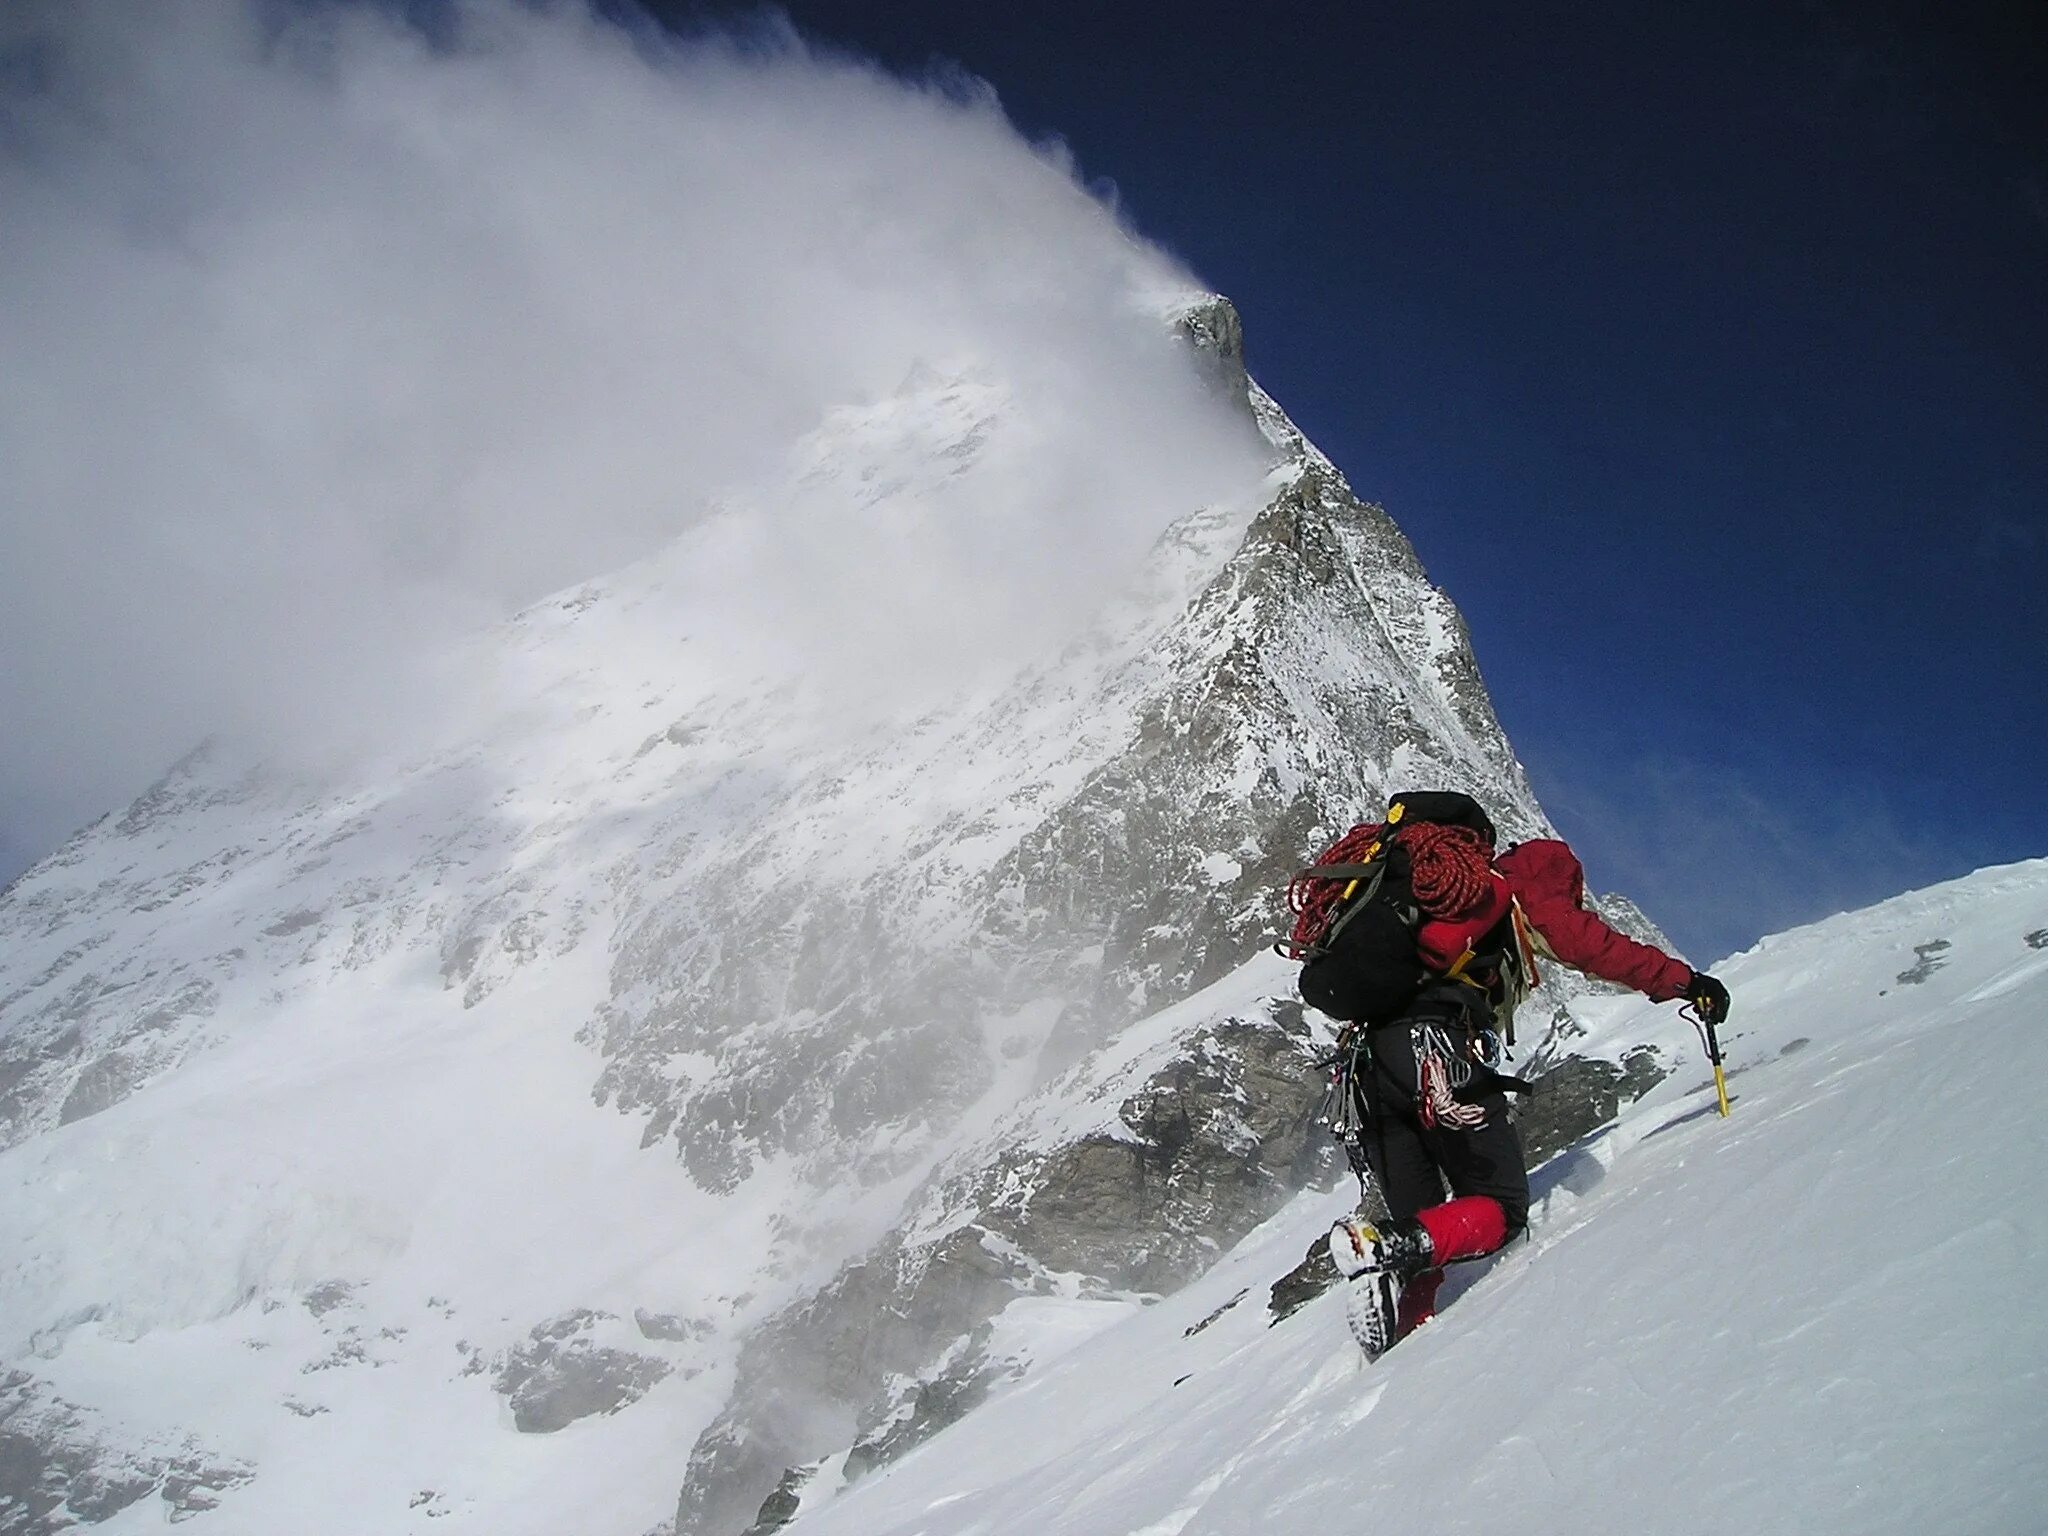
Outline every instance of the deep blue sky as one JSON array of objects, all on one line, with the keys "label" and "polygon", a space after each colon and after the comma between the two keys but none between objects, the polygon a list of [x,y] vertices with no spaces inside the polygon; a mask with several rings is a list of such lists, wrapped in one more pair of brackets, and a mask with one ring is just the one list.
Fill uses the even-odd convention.
[{"label": "deep blue sky", "polygon": [[[1253,370],[1366,496],[1386,504],[1467,617],[1496,705],[1545,802],[1601,887],[1629,890],[1700,960],[1785,926],[1992,862],[2048,854],[2048,686],[2048,4],[1764,1],[1365,4],[962,4],[955,0],[788,0],[799,29],[911,73],[958,65],[990,82],[1026,133],[1064,137],[1087,175],[1112,184],[1133,221],[1241,307]],[[723,0],[651,0],[678,25],[759,14]],[[0,823],[0,881],[35,855]],[[446,0],[375,0],[432,20]]]},{"label": "deep blue sky", "polygon": [[[1386,504],[1468,618],[1495,702],[1545,802],[1601,887],[1629,889],[1701,960],[1768,931],[1991,862],[2048,854],[2048,686],[2048,67],[2048,7],[1638,3],[1172,6],[791,0],[798,28],[913,72],[952,62],[991,82],[1021,128],[1066,139],[1087,176],[1112,182],[1134,221],[1241,306],[1253,370],[1366,496]],[[740,9],[656,5],[679,22]]]}]

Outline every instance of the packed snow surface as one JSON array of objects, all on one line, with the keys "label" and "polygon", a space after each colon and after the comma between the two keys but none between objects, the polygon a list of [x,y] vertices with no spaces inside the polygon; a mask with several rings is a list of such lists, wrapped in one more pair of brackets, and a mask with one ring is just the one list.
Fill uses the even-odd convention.
[{"label": "packed snow surface", "polygon": [[[821,1468],[789,1536],[1203,1536],[1374,1529],[1546,1532],[1818,1531],[1999,1533],[2038,1530],[2048,1482],[2048,1310],[2038,1303],[2046,1223],[2032,1187],[2048,1152],[2039,1088],[2048,1066],[2048,860],[1995,869],[1762,942],[1721,969],[1737,1003],[1725,1035],[1734,1105],[1722,1120],[1701,1059],[1539,1172],[1531,1238],[1453,1276],[1439,1318],[1370,1367],[1349,1342],[1340,1291],[1269,1327],[1266,1292],[1351,1193],[1305,1194],[1189,1289],[1152,1307],[1096,1302],[1093,1332],[1059,1301],[1019,1302],[1006,1323],[1043,1334],[1042,1369],[897,1463],[833,1497],[833,1467]],[[1591,1048],[1685,1041],[1676,1012],[1620,1000],[1597,1006]]]}]

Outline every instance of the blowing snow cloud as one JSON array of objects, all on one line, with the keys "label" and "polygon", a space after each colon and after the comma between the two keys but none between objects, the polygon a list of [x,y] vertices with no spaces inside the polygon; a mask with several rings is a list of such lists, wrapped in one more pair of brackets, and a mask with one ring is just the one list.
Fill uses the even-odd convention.
[{"label": "blowing snow cloud", "polygon": [[[910,81],[810,49],[785,31],[677,42],[564,7],[467,5],[432,39],[377,8],[198,1],[173,7],[32,6],[0,23],[0,646],[0,845],[40,853],[210,731],[241,732],[284,754],[332,751],[351,725],[432,704],[409,680],[447,643],[543,594],[643,555],[703,518],[734,485],[759,484],[834,408],[885,399],[922,373],[994,381],[1025,429],[1010,444],[1029,489],[958,510],[950,537],[916,539],[916,593],[976,592],[975,612],[1036,641],[1105,596],[1169,516],[1238,491],[1263,466],[1245,432],[1212,400],[1159,316],[1192,282],[1084,190],[1058,148],[1027,144],[974,81]],[[876,588],[904,591],[906,546],[822,513],[793,536],[816,542],[805,569],[835,571],[822,609],[874,622]],[[734,626],[783,603],[772,561],[758,559],[722,584]]]}]

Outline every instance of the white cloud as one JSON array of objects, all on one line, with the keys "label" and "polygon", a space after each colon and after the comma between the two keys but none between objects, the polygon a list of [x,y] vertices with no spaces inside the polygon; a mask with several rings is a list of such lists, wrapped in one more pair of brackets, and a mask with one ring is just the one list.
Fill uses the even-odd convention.
[{"label": "white cloud", "polygon": [[997,380],[1016,405],[1007,451],[1030,483],[971,509],[984,526],[919,544],[927,564],[860,570],[862,540],[832,542],[849,593],[981,590],[983,615],[1069,615],[1099,597],[1174,510],[1235,491],[1257,463],[1143,300],[1188,281],[1082,189],[1060,152],[1020,140],[987,92],[967,83],[908,83],[780,36],[659,43],[565,7],[470,4],[436,45],[371,7],[316,7],[287,17],[251,0],[193,0],[170,7],[91,3],[14,9],[0,25],[0,777],[6,836],[41,847],[121,797],[210,729],[316,750],[337,740],[336,722],[386,716],[422,699],[404,684],[445,641],[547,591],[624,563],[694,522],[721,488],[756,482],[833,406],[888,397],[920,363]]}]

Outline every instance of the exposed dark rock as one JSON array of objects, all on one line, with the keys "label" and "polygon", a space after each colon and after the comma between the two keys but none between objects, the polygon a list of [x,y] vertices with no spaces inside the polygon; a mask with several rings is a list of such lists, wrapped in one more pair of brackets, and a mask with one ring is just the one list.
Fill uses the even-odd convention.
[{"label": "exposed dark rock", "polygon": [[371,1356],[369,1344],[355,1327],[342,1329],[330,1351],[324,1356],[309,1362],[301,1367],[301,1375],[309,1375],[366,1364],[375,1364]]},{"label": "exposed dark rock", "polygon": [[635,1326],[643,1337],[653,1340],[669,1342],[694,1342],[702,1340],[712,1331],[711,1325],[702,1319],[680,1317],[673,1314],[657,1314],[637,1307],[633,1315]]},{"label": "exposed dark rock", "polygon": [[119,1037],[123,1042],[162,1032],[184,1019],[210,1015],[218,1005],[218,989],[212,982],[204,980],[187,980],[172,990],[160,993],[145,1006],[138,1006],[132,1021],[122,1028]]},{"label": "exposed dark rock", "polygon": [[790,1468],[776,1488],[763,1502],[753,1524],[747,1528],[743,1536],[769,1536],[790,1523],[799,1511],[802,1491],[812,1472],[812,1468]]},{"label": "exposed dark rock", "polygon": [[1241,1289],[1233,1296],[1184,1330],[1183,1337],[1191,1337],[1206,1330],[1240,1302],[1249,1294],[1249,1289]]},{"label": "exposed dark rock", "polygon": [[1209,366],[1212,384],[1219,395],[1250,415],[1250,404],[1241,319],[1233,303],[1219,295],[1189,308],[1179,317],[1179,326]]},{"label": "exposed dark rock", "polygon": [[[217,988],[210,980],[180,978],[183,968],[149,968],[138,975],[83,973],[44,996],[42,1003],[11,1027],[0,1049],[0,1147],[11,1145],[38,1128],[69,1123],[97,1114],[129,1096],[183,1048],[165,1040],[180,1022],[210,1014],[217,1004]],[[11,995],[10,1002],[23,999],[66,967],[62,956],[38,982]],[[87,1024],[97,1055],[82,1067],[72,1066],[85,1052]],[[92,946],[82,944],[66,954],[74,957]]]},{"label": "exposed dark rock", "polygon": [[974,1330],[1031,1285],[1029,1266],[989,1245],[983,1228],[967,1224],[912,1254],[894,1240],[844,1270],[818,1294],[776,1316],[742,1346],[738,1372],[742,1388],[694,1447],[677,1511],[678,1532],[735,1531],[781,1481],[788,1467],[811,1462],[850,1444],[860,1430],[862,1405],[876,1399],[891,1379],[916,1377],[950,1342]]},{"label": "exposed dark rock", "polygon": [[74,1021],[49,1021],[27,1024],[0,1039],[0,1150],[17,1143],[34,1125],[37,1112],[59,1093],[69,1075],[69,1064],[82,1050],[82,1033]]},{"label": "exposed dark rock", "polygon": [[984,1325],[937,1375],[917,1381],[883,1419],[862,1433],[848,1454],[844,1472],[849,1480],[861,1477],[915,1448],[983,1403],[997,1384],[1016,1378],[1022,1368],[1011,1362],[992,1361],[987,1354],[988,1328]]},{"label": "exposed dark rock", "polygon": [[118,1432],[89,1411],[59,1398],[26,1372],[0,1372],[0,1536],[44,1536],[109,1519],[155,1493],[163,1500],[162,1516],[174,1523],[218,1507],[224,1493],[249,1481],[254,1471],[244,1464],[207,1453],[189,1440],[170,1449],[122,1446]]},{"label": "exposed dark rock", "polygon": [[168,1519],[174,1523],[219,1508],[222,1494],[250,1479],[247,1472],[239,1467],[210,1463],[197,1457],[182,1456],[169,1463],[165,1469],[159,1491],[166,1506]]},{"label": "exposed dark rock", "polygon": [[2029,932],[2023,937],[2023,941],[2030,947],[2036,949],[2048,949],[2048,928],[2041,928]]},{"label": "exposed dark rock", "polygon": [[1900,984],[1919,984],[1924,982],[1947,963],[1941,956],[1951,946],[1948,940],[1938,938],[1914,946],[1915,965],[1897,974],[1895,981]]},{"label": "exposed dark rock", "polygon": [[[0,1419],[0,1518],[0,1532],[8,1536],[39,1536],[42,1532],[60,1530],[70,1523],[68,1519],[52,1518],[66,1504],[73,1482],[85,1471],[72,1449],[13,1431]],[[2,1388],[9,1378],[0,1378]]]},{"label": "exposed dark rock", "polygon": [[1295,1192],[1332,1170],[1338,1158],[1334,1145],[1312,1122],[1323,1086],[1313,1068],[1315,1045],[1298,1008],[1283,1007],[1268,1019],[1227,1019],[1191,1038],[1169,1064],[1122,1104],[1117,1115],[1128,1133],[1089,1135],[1047,1154],[1022,1182],[1013,1167],[1001,1172],[1007,1189],[984,1215],[989,1226],[1049,1269],[1086,1272],[1128,1289],[1163,1293],[1187,1282]]},{"label": "exposed dark rock", "polygon": [[82,1070],[64,1101],[59,1114],[59,1124],[68,1124],[100,1112],[121,1101],[133,1091],[139,1075],[134,1059],[125,1052],[113,1051],[97,1059]]},{"label": "exposed dark rock", "polygon": [[1624,1055],[1619,1065],[1604,1060],[1570,1057],[1536,1079],[1536,1090],[1522,1099],[1515,1119],[1528,1162],[1533,1167],[1614,1119],[1623,1105],[1635,1101],[1669,1073],[1653,1048],[1640,1047]]},{"label": "exposed dark rock", "polygon": [[315,1285],[304,1294],[303,1302],[307,1310],[317,1319],[338,1308],[351,1304],[356,1287],[351,1281],[331,1280]]},{"label": "exposed dark rock", "polygon": [[[85,1523],[94,1524],[108,1519],[158,1490],[158,1477],[152,1469],[116,1466],[104,1471],[90,1469],[80,1472],[73,1481],[64,1504],[66,1511]],[[223,1470],[214,1473],[221,1489],[245,1480]],[[4,1475],[0,1475],[0,1488],[5,1486]],[[1,1525],[0,1530],[12,1530]]]},{"label": "exposed dark rock", "polygon": [[747,1530],[751,1510],[756,1525],[794,1472],[784,1451],[801,1440],[811,1443],[846,1443],[855,1431],[850,1415],[840,1413],[821,1420],[820,1411],[808,1403],[769,1398],[754,1405],[745,1425],[729,1409],[701,1435],[692,1450],[674,1524],[678,1536],[693,1532],[741,1532]]},{"label": "exposed dark rock", "polygon": [[[1024,1367],[1017,1361],[992,1358],[988,1352],[991,1328],[985,1323],[973,1331],[932,1374],[903,1381],[892,1399],[870,1416],[871,1422],[856,1435],[843,1464],[843,1475],[850,1481],[863,1477],[917,1447],[982,1404],[999,1384],[1018,1378]],[[764,1536],[792,1520],[800,1508],[800,1490],[817,1469],[818,1463],[787,1469],[774,1492],[768,1496],[747,1536]]]},{"label": "exposed dark rock", "polygon": [[[914,1249],[894,1239],[843,1272],[820,1294],[769,1322],[743,1349],[734,1404],[699,1441],[678,1513],[678,1532],[735,1531],[786,1472],[860,1440],[862,1466],[901,1453],[975,1405],[1008,1374],[1009,1364],[959,1346],[1019,1295],[1047,1286],[1043,1271],[1083,1274],[1105,1288],[1160,1292],[1186,1283],[1301,1188],[1328,1175],[1338,1163],[1334,1145],[1310,1123],[1321,1091],[1311,1030],[1298,1005],[1279,1004],[1264,1018],[1222,1018],[1183,1041],[1173,1057],[1116,1105],[1121,1134],[1101,1133],[990,1165],[958,1193],[980,1217]],[[798,1413],[775,1383],[805,1382],[816,1396]],[[887,1395],[890,1381],[913,1381],[908,1398]]]},{"label": "exposed dark rock", "polygon": [[1334,1285],[1339,1277],[1323,1235],[1319,1234],[1308,1247],[1301,1262],[1271,1285],[1268,1304],[1272,1323],[1278,1323]]},{"label": "exposed dark rock", "polygon": [[614,1413],[634,1402],[670,1373],[671,1366],[661,1360],[595,1344],[586,1334],[591,1327],[608,1316],[581,1309],[535,1327],[525,1341],[506,1355],[492,1386],[508,1398],[516,1427],[524,1433],[553,1433],[586,1416]]}]

